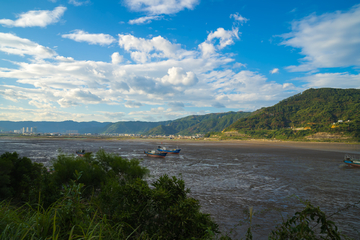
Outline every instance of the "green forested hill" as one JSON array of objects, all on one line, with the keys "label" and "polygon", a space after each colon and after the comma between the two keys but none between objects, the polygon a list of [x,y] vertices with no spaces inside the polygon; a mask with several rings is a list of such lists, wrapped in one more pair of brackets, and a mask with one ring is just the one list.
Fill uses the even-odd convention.
[{"label": "green forested hill", "polygon": [[[240,119],[224,130],[227,131],[236,130],[245,133],[258,135],[260,130],[263,136],[275,137],[279,134],[289,138],[314,134],[320,132],[326,132],[336,134],[340,134],[355,138],[360,138],[360,89],[341,89],[324,88],[320,89],[310,89],[286,99],[271,107],[261,109],[255,112],[251,116]],[[302,132],[296,132],[296,130],[302,130]]]},{"label": "green forested hill", "polygon": [[217,113],[202,115],[194,115],[178,119],[171,122],[166,125],[158,126],[144,134],[151,135],[167,135],[174,134],[187,135],[191,135],[201,133],[206,133],[212,131],[220,131],[229,126],[234,122],[239,119],[246,116],[251,114],[247,112],[228,112],[224,113]]},{"label": "green forested hill", "polygon": [[148,135],[173,135],[177,133],[177,131],[173,128],[170,126],[160,125],[156,127],[151,129],[144,134]]}]

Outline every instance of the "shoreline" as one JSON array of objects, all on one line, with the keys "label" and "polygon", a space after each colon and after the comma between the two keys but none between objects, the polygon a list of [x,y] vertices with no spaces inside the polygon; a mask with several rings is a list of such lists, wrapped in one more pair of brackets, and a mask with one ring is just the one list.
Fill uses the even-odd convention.
[{"label": "shoreline", "polygon": [[113,141],[156,142],[156,145],[195,144],[214,145],[222,145],[225,147],[235,147],[238,145],[257,145],[260,147],[271,147],[269,148],[277,147],[296,148],[317,150],[324,151],[337,151],[351,153],[356,154],[360,154],[360,143],[356,142],[339,142],[299,141],[268,140],[266,139],[237,140],[218,140],[190,139],[146,138],[137,138],[101,137],[42,137],[27,136],[23,137],[15,136],[0,136],[0,141],[4,140],[41,141],[45,140],[52,141],[90,141],[88,142],[97,141]]}]

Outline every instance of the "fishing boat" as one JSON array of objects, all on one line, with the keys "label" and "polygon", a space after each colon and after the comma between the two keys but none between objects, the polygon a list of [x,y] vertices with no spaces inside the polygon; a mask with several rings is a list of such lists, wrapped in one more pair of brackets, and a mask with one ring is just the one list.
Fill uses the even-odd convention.
[{"label": "fishing boat", "polygon": [[360,159],[355,157],[356,156],[345,155],[344,159],[344,163],[345,163],[350,166],[360,167]]},{"label": "fishing boat", "polygon": [[79,150],[75,152],[77,153],[76,154],[81,157],[84,157],[86,153],[87,154],[91,154],[93,152],[85,152],[85,150]]},{"label": "fishing boat", "polygon": [[153,150],[149,150],[151,151],[144,151],[145,154],[150,157],[156,157],[163,158],[168,154],[165,152],[161,152]]},{"label": "fishing boat", "polygon": [[168,149],[165,147],[158,146],[158,149],[156,149],[160,152],[165,152],[169,154],[179,154],[179,153],[181,149],[178,148],[174,149],[176,148],[172,149]]}]

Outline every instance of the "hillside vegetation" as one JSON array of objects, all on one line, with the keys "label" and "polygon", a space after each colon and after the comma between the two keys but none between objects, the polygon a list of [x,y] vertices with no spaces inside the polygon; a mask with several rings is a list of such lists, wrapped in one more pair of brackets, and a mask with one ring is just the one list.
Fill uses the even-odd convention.
[{"label": "hillside vegetation", "polygon": [[145,133],[147,135],[172,135],[174,134],[185,135],[204,134],[208,132],[215,131],[220,131],[229,126],[237,120],[243,117],[249,116],[251,114],[248,112],[227,112],[225,113],[217,113],[202,115],[194,115],[178,119],[171,122],[165,125],[161,125],[154,128],[150,130]]},{"label": "hillside vegetation", "polygon": [[356,89],[339,89],[323,88],[321,89],[310,89],[286,99],[271,107],[261,109],[255,112],[248,117],[239,119],[223,131],[222,137],[245,138],[253,137],[251,138],[286,139],[317,139],[342,140],[346,139],[360,141],[360,90]]}]

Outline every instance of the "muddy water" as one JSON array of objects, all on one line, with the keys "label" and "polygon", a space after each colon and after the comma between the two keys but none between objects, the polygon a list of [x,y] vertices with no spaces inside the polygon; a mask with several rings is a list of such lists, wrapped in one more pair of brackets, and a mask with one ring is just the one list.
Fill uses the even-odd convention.
[{"label": "muddy water", "polygon": [[[35,161],[49,165],[51,159],[57,157],[60,148],[64,153],[73,154],[76,150],[81,149],[95,152],[101,148],[106,151],[116,153],[124,157],[143,159],[141,164],[150,170],[151,176],[147,179],[149,183],[163,174],[174,176],[182,175],[187,187],[191,189],[191,196],[199,200],[202,207],[202,211],[211,214],[215,221],[219,224],[222,231],[227,232],[235,239],[243,238],[248,225],[242,221],[246,218],[246,210],[252,205],[256,213],[253,219],[253,231],[254,239],[265,239],[277,223],[281,221],[281,217],[301,209],[303,205],[297,199],[309,200],[328,214],[333,213],[349,204],[360,201],[360,168],[351,168],[341,162],[345,153],[360,154],[360,145],[324,144],[300,144],[248,142],[224,143],[180,142],[161,143],[167,146],[174,147],[178,146],[182,149],[180,155],[169,155],[164,159],[145,157],[142,151],[156,148],[161,142],[149,141],[116,141],[36,140],[0,140],[0,154],[7,151],[11,152],[16,151],[22,156],[26,156]],[[337,224],[343,233],[350,235],[356,239],[360,239],[359,233],[355,230],[360,228],[360,208],[351,208],[343,211],[333,219]]]}]

